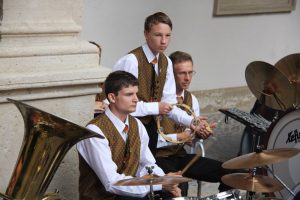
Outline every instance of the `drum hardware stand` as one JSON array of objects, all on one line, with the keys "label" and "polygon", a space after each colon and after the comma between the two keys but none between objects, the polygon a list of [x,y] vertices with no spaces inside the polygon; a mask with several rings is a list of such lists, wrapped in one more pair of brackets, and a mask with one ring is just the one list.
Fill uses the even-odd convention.
[{"label": "drum hardware stand", "polygon": [[267,166],[262,167],[271,173],[274,177],[277,181],[278,180],[283,187],[288,190],[289,193],[294,197],[297,195],[282,181],[278,176],[274,174],[272,170],[266,165]]},{"label": "drum hardware stand", "polygon": [[[155,198],[155,196],[153,188],[153,180],[150,180],[150,192],[148,196],[150,200],[154,200]],[[145,167],[148,173],[148,175],[151,175],[153,172],[154,166],[147,166]]]},{"label": "drum hardware stand", "polygon": [[[247,191],[246,194],[246,200],[252,200],[254,195],[255,195],[255,192],[251,191]],[[251,176],[255,176],[256,174],[256,170],[257,168],[256,167],[252,169],[251,172]]]},{"label": "drum hardware stand", "polygon": [[[253,144],[254,142],[253,148],[253,152],[259,153],[263,151],[263,147],[264,146],[260,145],[260,135],[259,135],[255,133],[253,135]],[[276,175],[273,172],[266,164],[265,166],[261,167],[263,168],[270,172],[274,177],[275,179],[279,181],[282,186],[287,189],[290,194],[295,197],[296,196],[294,192]],[[247,199],[252,200],[253,196],[255,193],[256,192],[251,192],[247,191],[246,198]],[[255,167],[252,172],[252,176],[255,176],[257,167]],[[276,120],[278,116],[276,114],[273,120]],[[256,132],[255,130],[254,132]],[[256,137],[257,135],[257,139]]]},{"label": "drum hardware stand", "polygon": [[[261,144],[260,146],[260,137],[261,133],[257,132],[258,131],[253,130],[254,134],[253,132],[253,152],[259,153],[262,152],[263,148]],[[252,200],[254,195],[255,195],[255,192],[251,191],[247,191],[246,194],[246,200]],[[251,170],[251,175],[254,176],[255,176],[257,172],[257,168],[256,167]]]}]

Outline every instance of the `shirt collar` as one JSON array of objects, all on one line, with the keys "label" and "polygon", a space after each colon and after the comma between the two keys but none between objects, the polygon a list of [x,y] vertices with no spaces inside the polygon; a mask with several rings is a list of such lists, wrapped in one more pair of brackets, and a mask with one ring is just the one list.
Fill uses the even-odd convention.
[{"label": "shirt collar", "polygon": [[185,90],[184,89],[180,95],[177,95],[177,97],[181,97],[184,98],[184,94]]},{"label": "shirt collar", "polygon": [[142,45],[143,50],[149,63],[155,58],[155,56],[157,57],[157,61],[159,57],[159,53],[156,55],[154,55],[150,49],[147,43],[143,44],[145,45]]},{"label": "shirt collar", "polygon": [[113,114],[109,107],[106,110],[105,108],[105,113],[112,122],[120,134],[121,133],[122,133],[126,125],[128,126],[129,129],[129,125],[128,116],[126,118],[125,123],[118,118],[118,117]]}]

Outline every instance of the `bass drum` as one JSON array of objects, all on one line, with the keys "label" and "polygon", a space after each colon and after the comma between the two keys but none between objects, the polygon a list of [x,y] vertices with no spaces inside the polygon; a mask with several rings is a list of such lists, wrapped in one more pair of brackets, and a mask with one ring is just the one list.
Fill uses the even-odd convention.
[{"label": "bass drum", "polygon": [[[276,121],[272,123],[269,129],[270,135],[267,146],[267,149],[290,148],[300,148],[300,110],[289,110],[280,118]],[[300,154],[299,154],[285,161],[274,164],[269,166],[273,173],[279,177],[292,191],[296,191],[296,189],[300,184],[300,172],[299,168],[300,164]],[[275,193],[277,197],[284,199],[289,199],[291,195],[285,188],[280,191]],[[270,174],[271,178],[273,176]]]}]

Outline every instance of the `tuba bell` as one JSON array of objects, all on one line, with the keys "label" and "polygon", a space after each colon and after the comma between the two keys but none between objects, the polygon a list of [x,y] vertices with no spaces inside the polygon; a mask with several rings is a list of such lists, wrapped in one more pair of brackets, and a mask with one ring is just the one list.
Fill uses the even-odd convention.
[{"label": "tuba bell", "polygon": [[45,193],[55,173],[64,157],[71,147],[81,140],[93,137],[103,138],[102,136],[96,133],[62,118],[56,116],[16,100],[10,99],[6,99],[15,104],[21,113],[25,124],[25,131],[22,144],[16,164],[7,188],[5,194],[0,193],[0,198],[11,200],[55,200],[62,199],[56,192],[52,193]]}]

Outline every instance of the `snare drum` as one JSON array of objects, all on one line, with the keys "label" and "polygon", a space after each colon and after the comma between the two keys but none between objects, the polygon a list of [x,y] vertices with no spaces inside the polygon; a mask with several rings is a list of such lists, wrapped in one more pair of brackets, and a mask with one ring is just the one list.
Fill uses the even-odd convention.
[{"label": "snare drum", "polygon": [[240,200],[239,194],[239,190],[232,189],[234,190],[230,190],[226,191],[216,194],[202,198],[194,197],[179,197],[173,198],[170,200]]},{"label": "snare drum", "polygon": [[175,197],[177,198],[173,198],[170,200],[201,200],[197,197]]},{"label": "snare drum", "polygon": [[[271,125],[268,131],[270,131],[270,136],[268,142],[267,149],[290,148],[300,148],[300,110],[289,110],[280,118]],[[300,183],[300,172],[299,168],[300,164],[300,154],[292,157],[286,161],[274,164],[269,166],[273,173],[279,177],[291,190],[295,190],[295,189]],[[276,196],[283,199],[287,199],[291,196],[287,189],[284,189],[279,192],[276,192]]]},{"label": "snare drum", "polygon": [[239,190],[236,190],[235,189],[226,191],[216,194],[206,197],[200,199],[202,200],[237,200],[241,199],[239,197]]}]

